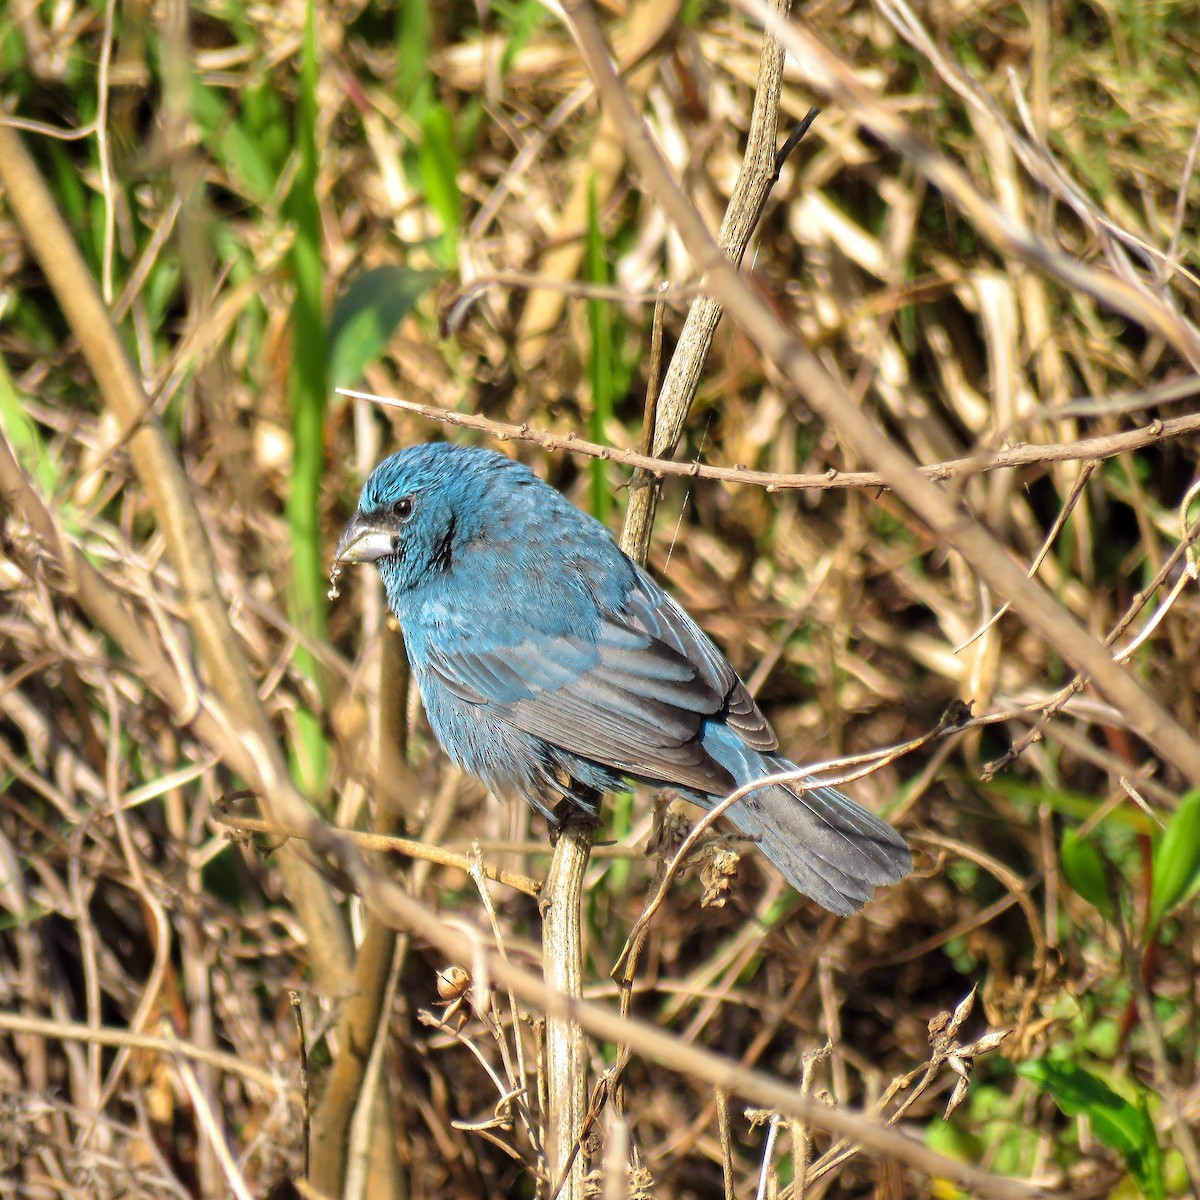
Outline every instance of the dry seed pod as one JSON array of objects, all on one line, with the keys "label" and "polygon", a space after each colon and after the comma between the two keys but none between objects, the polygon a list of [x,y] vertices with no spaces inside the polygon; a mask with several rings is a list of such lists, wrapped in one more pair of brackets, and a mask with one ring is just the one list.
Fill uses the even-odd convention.
[{"label": "dry seed pod", "polygon": [[470,986],[470,976],[463,968],[456,966],[450,966],[439,972],[437,979],[437,990],[440,998],[447,1003],[460,1000],[466,993]]}]

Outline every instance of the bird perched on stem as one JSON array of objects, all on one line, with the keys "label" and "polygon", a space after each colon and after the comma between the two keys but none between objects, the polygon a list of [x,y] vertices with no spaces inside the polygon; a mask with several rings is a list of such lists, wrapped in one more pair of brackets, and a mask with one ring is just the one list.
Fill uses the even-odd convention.
[{"label": "bird perched on stem", "polygon": [[[337,544],[332,577],[335,583],[344,564],[374,562],[402,634],[431,728],[450,757],[500,795],[518,793],[552,821],[575,806],[595,816],[597,794],[619,789],[628,778],[672,789],[706,809],[738,787],[798,768],[778,752],[775,734],[726,658],[677,603],[618,547],[608,529],[518,463],[489,450],[427,443],[402,450],[380,463],[364,485],[357,511]],[[799,890],[836,914],[850,914],[873,898],[875,886],[896,882],[912,869],[906,844],[890,826],[831,787],[801,782],[760,786],[729,807],[727,816]]]}]

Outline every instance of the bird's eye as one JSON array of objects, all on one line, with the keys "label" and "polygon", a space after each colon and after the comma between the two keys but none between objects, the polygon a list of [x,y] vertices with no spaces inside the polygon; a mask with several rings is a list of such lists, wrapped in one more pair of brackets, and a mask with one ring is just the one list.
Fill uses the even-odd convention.
[{"label": "bird's eye", "polygon": [[406,520],[411,516],[413,509],[413,501],[411,496],[407,496],[395,501],[392,505],[392,512],[399,520]]}]

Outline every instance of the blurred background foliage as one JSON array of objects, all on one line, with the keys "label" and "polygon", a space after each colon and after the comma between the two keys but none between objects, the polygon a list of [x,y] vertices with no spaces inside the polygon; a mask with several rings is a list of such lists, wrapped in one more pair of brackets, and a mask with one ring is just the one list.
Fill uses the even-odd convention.
[{"label": "blurred background foliage", "polygon": [[[17,0],[0,13],[0,95],[5,113],[46,127],[25,133],[194,487],[241,644],[303,787],[338,824],[366,826],[374,788],[381,598],[365,575],[331,609],[325,576],[333,542],[372,463],[400,444],[462,434],[333,393],[348,385],[637,449],[642,441],[655,291],[696,279],[658,207],[641,193],[596,105],[568,33],[542,3],[84,3]],[[751,682],[790,755],[804,762],[885,746],[928,730],[956,698],[1013,718],[891,762],[853,790],[915,837],[919,871],[854,920],[834,921],[794,895],[750,852],[725,906],[703,908],[696,878],[679,885],[655,927],[634,1010],[691,1040],[795,1080],[808,1050],[834,1041],[814,1087],[867,1106],[932,1056],[929,1022],[980,989],[960,1040],[1012,1030],[978,1059],[962,1103],[944,1120],[951,1070],[905,1109],[905,1127],[945,1153],[1079,1197],[1190,1195],[1185,1162],[1200,1116],[1197,1040],[1198,801],[1086,690],[990,783],[981,771],[1030,726],[1029,709],[1071,678],[1067,664],[1008,615],[973,640],[997,606],[971,572],[885,492],[778,492],[668,480],[651,563]],[[58,590],[20,571],[6,539],[0,572],[0,1006],[7,1013],[174,1033],[295,1082],[299,1067],[287,989],[301,990],[319,1093],[336,1003],[310,987],[306,946],[270,856],[228,839],[212,808],[240,783],[166,709]],[[830,108],[784,168],[744,267],[865,408],[923,463],[1017,442],[1064,443],[1188,411],[1188,399],[1067,407],[1153,390],[1188,374],[1163,342],[998,253],[903,160]],[[1076,257],[1133,273],[1196,318],[1200,24],[1189,0],[929,0],[912,13],[896,0],[814,0],[797,10],[869,85],[1009,212]],[[73,335],[0,198],[0,427],[68,535],[123,595],[149,606],[173,654],[190,653],[163,542]],[[0,1174],[0,1195],[217,1195],[229,1187],[171,1058],[23,1032],[0,1028]],[[757,70],[760,31],[722,4],[615,0],[605,17],[628,83],[690,196],[715,228],[736,173]],[[444,964],[417,945],[405,956],[386,1069],[405,1191],[414,1196],[533,1195],[530,1149],[513,1130],[463,1131],[495,1102],[477,1059],[451,1035],[416,1024]],[[1194,438],[1111,458],[1091,473],[1037,575],[1097,636],[1104,637],[1178,542],[1180,501],[1196,470]],[[679,457],[784,472],[858,467],[729,321],[722,325]],[[722,1196],[722,1151],[711,1093],[636,1060],[630,1067],[632,1132],[653,1196]],[[406,825],[418,832],[439,812],[446,844],[533,844],[485,856],[539,875],[545,827],[450,774],[412,705]],[[253,1195],[301,1171],[301,1099],[204,1066],[200,1077]],[[1032,564],[1081,473],[1078,462],[981,473],[954,486],[1023,564]],[[588,885],[590,995],[615,997],[608,973],[651,884],[652,861],[597,856]],[[1131,663],[1180,720],[1197,728],[1197,600],[1187,587]],[[615,527],[629,473],[612,465],[504,446]],[[858,1157],[808,1189],[829,1196],[958,1194],[951,1185]],[[764,1131],[733,1112],[735,1192],[791,1180],[789,1156],[763,1166]],[[1004,130],[973,97],[983,96],[1073,184],[1091,221],[1029,177]],[[502,888],[495,905],[512,954],[536,955],[537,908]],[[649,797],[611,801],[606,835],[639,851],[651,828]],[[439,868],[423,893],[476,918],[480,900],[463,873]],[[525,286],[512,273],[621,288],[625,302]],[[788,72],[781,119],[785,130],[816,100]],[[459,289],[490,279],[450,331],[440,327]],[[685,315],[678,298],[665,307],[667,354]]]}]

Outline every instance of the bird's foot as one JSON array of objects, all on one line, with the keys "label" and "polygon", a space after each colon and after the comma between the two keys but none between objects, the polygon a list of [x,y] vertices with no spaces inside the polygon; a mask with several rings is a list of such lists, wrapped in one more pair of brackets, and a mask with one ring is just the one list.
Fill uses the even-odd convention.
[{"label": "bird's foot", "polygon": [[600,824],[599,813],[581,808],[575,800],[567,798],[554,807],[552,820],[548,823],[550,843],[555,846],[564,831],[569,828],[595,828]]}]

